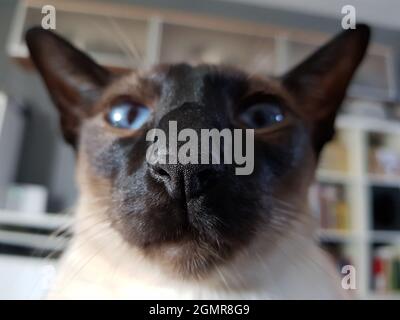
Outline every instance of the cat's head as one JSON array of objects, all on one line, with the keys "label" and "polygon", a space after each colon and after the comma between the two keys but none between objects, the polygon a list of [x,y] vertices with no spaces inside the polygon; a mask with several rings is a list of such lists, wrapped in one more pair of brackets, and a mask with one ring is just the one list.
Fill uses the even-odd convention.
[{"label": "cat's head", "polygon": [[[32,59],[42,76],[53,100],[60,112],[61,125],[65,140],[74,147],[77,157],[79,186],[82,197],[90,198],[97,208],[93,214],[102,214],[130,245],[140,249],[147,256],[166,261],[178,272],[189,275],[198,275],[233,257],[235,253],[249,245],[260,233],[269,234],[285,233],[304,212],[308,188],[313,179],[318,157],[324,145],[334,134],[334,120],[352,77],[364,55],[369,41],[369,27],[359,24],[355,30],[344,31],[295,68],[281,77],[272,79],[262,75],[249,74],[232,67],[205,65],[192,66],[185,64],[161,65],[146,71],[134,71],[123,74],[113,74],[54,33],[36,27],[28,31],[26,38]],[[145,156],[152,142],[146,140],[146,134],[153,128],[163,129],[168,138],[171,121],[176,121],[178,131],[189,127],[200,135],[201,129],[254,129],[254,153],[250,155],[254,165],[249,175],[237,175],[235,164],[150,163]],[[234,141],[234,147],[241,146],[245,149],[247,143]],[[180,140],[177,150],[185,143]]]}]

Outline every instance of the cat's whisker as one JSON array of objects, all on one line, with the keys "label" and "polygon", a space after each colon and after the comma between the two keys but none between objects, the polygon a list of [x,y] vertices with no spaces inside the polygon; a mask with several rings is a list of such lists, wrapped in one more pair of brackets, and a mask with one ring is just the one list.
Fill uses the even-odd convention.
[{"label": "cat's whisker", "polygon": [[[78,267],[78,269],[73,272],[69,279],[66,280],[67,284],[69,282],[71,282],[83,271],[85,267],[105,249],[106,248],[102,247],[96,251],[84,261],[82,265]],[[74,268],[75,266],[74,267],[71,263],[70,267]]]}]

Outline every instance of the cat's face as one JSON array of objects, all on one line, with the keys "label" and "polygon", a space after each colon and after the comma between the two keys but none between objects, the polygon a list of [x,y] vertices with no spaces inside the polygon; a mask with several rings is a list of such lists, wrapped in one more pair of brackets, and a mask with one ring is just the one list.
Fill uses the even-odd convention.
[{"label": "cat's face", "polygon": [[[334,119],[352,76],[363,56],[368,43],[369,29],[359,25],[356,30],[344,32],[295,69],[279,79],[250,75],[233,68],[206,65],[192,66],[184,64],[159,66],[150,70],[117,75],[109,73],[56,35],[40,29],[31,29],[26,36],[32,58],[42,75],[53,99],[61,114],[61,123],[65,139],[75,147],[79,169],[78,178],[82,195],[93,199],[114,228],[118,230],[127,243],[140,249],[150,257],[167,261],[174,270],[187,275],[198,275],[231,258],[237,252],[248,245],[259,233],[282,234],[304,211],[308,187],[312,180],[319,154],[325,142],[332,137]],[[189,127],[200,134],[200,129],[254,129],[254,154],[250,155],[255,167],[249,175],[237,175],[233,164],[150,164],[145,157],[151,142],[145,140],[147,132],[154,128],[162,129],[168,137],[171,121],[176,121],[178,131]],[[179,141],[178,148],[185,143]]]}]

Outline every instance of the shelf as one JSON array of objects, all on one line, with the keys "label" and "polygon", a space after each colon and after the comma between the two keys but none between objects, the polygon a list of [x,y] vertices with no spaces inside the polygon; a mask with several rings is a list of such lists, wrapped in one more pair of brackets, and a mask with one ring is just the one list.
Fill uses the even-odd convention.
[{"label": "shelf", "polygon": [[[67,226],[71,224],[73,218],[69,215],[61,214],[50,214],[46,213],[40,214],[30,214],[0,210],[0,225],[14,226],[21,227],[46,229],[53,231]],[[55,251],[63,250],[66,246],[68,242],[68,239],[62,236],[56,236],[39,234],[27,231],[18,231],[0,230],[0,243],[17,246],[30,247],[38,250]]]},{"label": "shelf", "polygon": [[350,231],[345,230],[325,229],[319,229],[316,233],[317,238],[321,241],[330,242],[346,242],[353,241],[357,239],[356,235]]},{"label": "shelf", "polygon": [[393,176],[383,175],[373,174],[369,174],[366,179],[368,184],[375,186],[382,186],[395,187],[399,187],[400,189],[400,176]]},{"label": "shelf", "polygon": [[396,293],[397,292],[391,293],[386,293],[380,294],[382,293],[377,293],[371,292],[373,293],[369,293],[365,298],[369,300],[400,300],[400,292]]},{"label": "shelf", "polygon": [[339,115],[335,123],[337,128],[342,129],[360,129],[365,131],[385,133],[386,134],[400,134],[400,122],[386,119],[381,119],[366,117],[362,117],[358,115]]},{"label": "shelf", "polygon": [[18,246],[21,246],[35,248],[39,250],[43,250],[58,251],[64,249],[68,243],[68,239],[59,236],[55,237],[45,235],[33,234],[29,233],[0,230],[0,243]]},{"label": "shelf", "polygon": [[319,229],[316,233],[317,238],[323,241],[338,242],[342,242],[360,240],[365,240],[365,236],[371,242],[379,242],[395,244],[400,244],[400,231],[370,231],[364,236],[358,235],[351,231],[340,230],[330,229]]},{"label": "shelf", "polygon": [[351,183],[354,179],[354,177],[349,175],[348,173],[343,172],[324,169],[321,169],[317,171],[317,181],[327,183],[337,183],[346,184]]},{"label": "shelf", "polygon": [[369,240],[373,242],[382,242],[387,243],[400,244],[400,230],[398,231],[370,231],[369,234]]},{"label": "shelf", "polygon": [[69,225],[72,223],[72,219],[71,215],[61,214],[50,214],[46,213],[40,214],[31,214],[15,212],[8,211],[0,209],[0,224],[6,225],[10,225],[24,227],[30,227],[48,229],[53,229],[55,230]]}]

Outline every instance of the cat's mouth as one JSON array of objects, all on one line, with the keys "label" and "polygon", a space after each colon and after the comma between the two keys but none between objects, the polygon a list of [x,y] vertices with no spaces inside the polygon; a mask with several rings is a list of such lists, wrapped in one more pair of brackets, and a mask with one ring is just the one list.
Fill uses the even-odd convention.
[{"label": "cat's mouth", "polygon": [[[159,203],[156,208],[149,208],[147,212],[143,213],[138,212],[134,209],[127,213],[121,215],[117,212],[118,217],[114,220],[117,227],[123,234],[127,240],[144,249],[155,247],[168,243],[178,244],[190,241],[212,241],[220,232],[217,231],[223,228],[223,222],[218,217],[220,214],[217,208],[210,207],[208,198],[204,195],[195,199],[186,200],[185,198],[172,200],[165,204]],[[128,232],[124,232],[126,228],[132,229]]]}]

